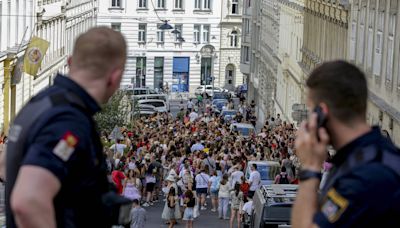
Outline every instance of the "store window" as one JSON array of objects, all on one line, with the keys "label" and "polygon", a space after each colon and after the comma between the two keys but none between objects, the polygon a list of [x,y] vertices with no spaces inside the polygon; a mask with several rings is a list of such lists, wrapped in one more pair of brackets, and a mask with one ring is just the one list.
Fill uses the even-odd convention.
[{"label": "store window", "polygon": [[188,57],[174,57],[173,62],[173,75],[172,92],[189,92],[189,78],[190,58]]}]

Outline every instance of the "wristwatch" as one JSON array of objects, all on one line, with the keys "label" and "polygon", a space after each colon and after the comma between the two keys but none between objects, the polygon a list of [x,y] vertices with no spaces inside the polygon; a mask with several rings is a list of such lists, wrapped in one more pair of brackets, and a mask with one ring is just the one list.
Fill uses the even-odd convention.
[{"label": "wristwatch", "polygon": [[304,181],[312,178],[316,178],[320,180],[322,179],[322,175],[321,172],[318,172],[305,169],[301,169],[303,170],[300,170],[299,175],[299,179],[300,181]]}]

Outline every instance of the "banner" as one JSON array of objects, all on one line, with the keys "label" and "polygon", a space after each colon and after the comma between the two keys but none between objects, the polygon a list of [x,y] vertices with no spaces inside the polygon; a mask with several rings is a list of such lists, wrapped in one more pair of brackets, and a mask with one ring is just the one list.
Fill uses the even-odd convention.
[{"label": "banner", "polygon": [[23,67],[23,57],[19,57],[17,60],[15,65],[12,71],[11,81],[11,85],[17,85],[21,80],[22,75],[24,70]]},{"label": "banner", "polygon": [[33,76],[36,76],[39,69],[41,65],[41,63],[47,50],[49,46],[49,42],[45,40],[38,37],[32,37],[28,46],[25,53],[24,60],[24,72]]}]

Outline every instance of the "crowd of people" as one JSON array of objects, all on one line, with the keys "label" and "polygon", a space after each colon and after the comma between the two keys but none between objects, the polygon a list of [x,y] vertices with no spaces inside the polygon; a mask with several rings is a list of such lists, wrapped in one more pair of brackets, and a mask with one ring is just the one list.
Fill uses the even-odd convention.
[{"label": "crowd of people", "polygon": [[[275,183],[280,184],[298,183],[297,174],[299,164],[294,147],[294,142],[296,130],[293,124],[281,120],[279,115],[267,119],[259,134],[252,133],[249,137],[245,137],[236,131],[232,131],[229,127],[230,123],[221,118],[205,102],[204,109],[200,109],[190,101],[188,107],[180,111],[175,118],[169,113],[159,113],[149,117],[143,117],[135,121],[132,129],[122,129],[123,139],[118,139],[111,147],[106,148],[108,168],[112,179],[119,193],[145,207],[149,207],[162,199],[165,204],[162,217],[171,228],[181,219],[187,222],[187,227],[193,227],[193,221],[200,215],[200,211],[209,209],[217,214],[220,219],[230,220],[230,228],[234,227],[235,222],[240,228],[240,222],[245,212],[251,213],[251,203],[255,190],[261,186],[260,174],[257,170],[257,165],[253,164],[250,168],[250,175],[246,179],[245,172],[248,161],[278,161],[281,165],[281,173],[276,176]],[[247,107],[242,100],[237,108],[243,119],[233,119],[245,122],[250,120],[246,115],[254,115],[254,101]],[[143,224],[144,218],[133,221],[137,225],[131,227],[141,227],[137,224]],[[109,142],[108,135],[103,133],[103,140]],[[211,198],[211,206],[207,205],[207,198]],[[136,208],[135,212],[141,211]]]}]

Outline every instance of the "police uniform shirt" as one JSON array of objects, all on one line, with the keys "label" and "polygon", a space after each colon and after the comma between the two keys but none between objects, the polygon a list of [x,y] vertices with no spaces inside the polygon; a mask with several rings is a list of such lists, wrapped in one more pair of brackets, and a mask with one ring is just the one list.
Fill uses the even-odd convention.
[{"label": "police uniform shirt", "polygon": [[38,166],[44,168],[53,174],[61,182],[61,188],[54,201],[57,223],[57,227],[80,227],[88,225],[92,227],[104,227],[104,222],[102,225],[101,196],[102,192],[106,191],[107,178],[100,165],[104,163],[98,153],[102,153],[101,143],[94,140],[98,136],[89,117],[100,111],[100,107],[92,97],[77,84],[70,79],[59,74],[54,81],[54,85],[42,92],[33,99],[40,99],[51,94],[65,93],[68,91],[73,93],[81,99],[87,108],[86,113],[78,108],[71,105],[62,105],[51,108],[48,112],[44,114],[32,128],[31,133],[27,140],[27,147],[26,155],[23,160],[22,165],[29,165]]},{"label": "police uniform shirt", "polygon": [[[379,161],[374,160],[358,166],[334,181],[333,185],[326,190],[326,194],[321,198],[319,210],[314,217],[314,222],[321,227],[400,227],[400,220],[398,217],[400,214],[400,177],[390,168]],[[379,128],[373,128],[370,132],[353,141],[338,151],[333,160],[334,167],[340,167],[351,156],[362,148],[376,144],[378,148],[395,153],[398,158],[399,152],[395,146],[380,134]]]}]

